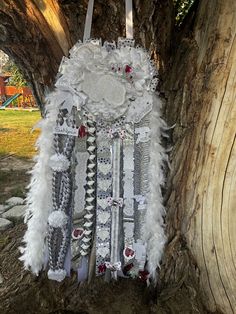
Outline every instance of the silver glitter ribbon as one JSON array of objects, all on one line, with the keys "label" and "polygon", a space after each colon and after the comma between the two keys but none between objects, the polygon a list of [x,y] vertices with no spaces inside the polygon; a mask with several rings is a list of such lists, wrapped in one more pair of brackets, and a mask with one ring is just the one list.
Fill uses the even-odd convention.
[{"label": "silver glitter ribbon", "polygon": [[124,192],[123,199],[124,197],[123,217],[124,239],[124,250],[123,252],[125,264],[129,262],[132,256],[126,256],[126,248],[133,249],[134,237],[134,128],[131,124],[126,126],[126,135],[123,141],[123,188]]},{"label": "silver glitter ribbon", "polygon": [[147,201],[147,196],[149,192],[149,173],[150,151],[150,140],[149,135],[150,131],[149,127],[150,121],[150,113],[138,123],[135,126],[135,133],[134,140],[135,138],[134,149],[134,157],[135,163],[134,174],[135,212],[135,232],[134,236],[135,240],[134,244],[134,248],[136,251],[136,255],[135,257],[137,265],[137,270],[143,270],[145,265],[146,259],[146,250],[145,243],[140,239],[143,239],[143,228],[145,221]]},{"label": "silver glitter ribbon", "polygon": [[[112,157],[112,174],[113,178],[112,185],[112,192],[113,202],[111,212],[112,219],[111,232],[111,257],[110,261],[113,265],[118,262],[120,262],[120,232],[121,213],[120,209],[121,205],[119,202],[120,196],[120,178],[121,174],[120,167],[121,145],[122,145],[120,137],[118,137],[113,139],[112,152],[113,152]],[[117,269],[111,272],[112,278],[117,279]]]}]

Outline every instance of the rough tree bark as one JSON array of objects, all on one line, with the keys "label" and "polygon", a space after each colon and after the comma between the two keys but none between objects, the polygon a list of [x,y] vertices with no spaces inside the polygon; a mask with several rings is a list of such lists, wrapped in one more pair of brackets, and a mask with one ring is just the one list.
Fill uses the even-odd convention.
[{"label": "rough tree bark", "polygon": [[[166,194],[168,243],[159,276],[158,288],[145,288],[142,283],[134,281],[120,281],[107,286],[100,279],[96,279],[90,286],[83,284],[78,288],[75,277],[61,284],[50,283],[42,274],[38,279],[21,270],[21,265],[17,260],[19,244],[23,227],[17,226],[7,234],[2,235],[0,243],[2,251],[0,255],[1,271],[5,279],[5,285],[0,288],[0,313],[167,313],[236,313],[236,287],[235,246],[236,240],[234,230],[236,195],[234,191],[236,154],[235,149],[235,128],[236,114],[233,101],[235,97],[236,44],[235,40],[236,24],[236,0],[206,0],[196,1],[178,32],[174,27],[174,8],[171,0],[142,1],[134,0],[135,37],[137,42],[150,49],[160,68],[161,83],[159,88],[166,101],[164,115],[169,125],[177,123],[173,130],[170,143],[173,147],[171,154],[171,169],[169,174]],[[67,54],[69,49],[82,35],[87,2],[68,0],[52,1],[20,0],[16,1],[4,0],[0,5],[0,47],[16,60],[33,86],[37,100],[41,104],[45,90],[52,87],[61,57]],[[95,4],[92,36],[112,40],[124,34],[124,1],[98,0]]]},{"label": "rough tree bark", "polygon": [[[235,245],[236,235],[234,226],[236,197],[234,186],[235,182],[235,126],[236,112],[235,107],[236,79],[235,75],[236,67],[236,1],[201,1],[196,13],[196,17],[193,22],[193,26],[189,31],[189,24],[185,25],[176,51],[173,55],[173,62],[170,73],[166,77],[163,89],[168,100],[166,108],[166,116],[171,123],[178,122],[173,134],[175,146],[172,155],[172,170],[170,176],[170,193],[168,202],[169,236],[174,239],[179,236],[185,239],[188,248],[195,259],[200,276],[200,289],[203,301],[209,310],[214,311],[219,310],[225,313],[236,313],[236,277],[235,258],[236,254]],[[163,269],[174,269],[175,262],[168,263]]]},{"label": "rough tree bark", "polygon": [[[52,87],[62,56],[67,55],[70,47],[78,40],[83,38],[84,24],[88,1],[58,0],[18,0],[12,1],[8,0],[0,1],[0,37],[1,49],[14,59],[25,75],[26,79],[30,82],[39,105],[43,109],[43,100],[45,92]],[[173,8],[171,0],[165,1],[145,1],[135,0],[134,22],[137,30],[136,37],[137,43],[147,47],[159,45],[163,60],[168,59],[168,52],[170,45],[170,33],[172,29],[173,17]],[[100,1],[95,1],[93,20],[92,36],[95,38],[100,38],[112,41],[117,39],[117,36],[125,36],[125,9],[123,1]],[[155,41],[158,36],[159,42]]]}]

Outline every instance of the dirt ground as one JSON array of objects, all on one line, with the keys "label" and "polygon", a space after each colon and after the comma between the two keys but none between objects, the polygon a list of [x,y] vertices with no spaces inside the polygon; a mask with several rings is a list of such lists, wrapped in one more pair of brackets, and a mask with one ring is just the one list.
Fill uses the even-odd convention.
[{"label": "dirt ground", "polygon": [[8,155],[0,158],[0,204],[5,202],[9,198],[13,196],[24,197],[26,196],[26,188],[29,183],[30,178],[30,174],[28,173],[32,168],[34,164],[32,160],[24,158],[15,157],[14,155]]},{"label": "dirt ground", "polygon": [[[23,269],[23,264],[19,260],[20,253],[19,248],[22,244],[22,240],[26,227],[23,223],[17,223],[14,227],[4,232],[0,233],[0,272],[3,281],[0,285],[0,314],[105,314],[174,314],[178,313],[185,314],[208,314],[195,300],[194,294],[190,294],[184,283],[179,287],[166,287],[162,292],[152,286],[146,287],[146,284],[137,280],[121,280],[107,284],[103,278],[93,278],[91,283],[78,284],[76,274],[72,272],[72,276],[61,283],[52,282],[47,279],[46,272],[41,273],[38,277]],[[0,196],[1,200],[5,200],[9,197],[14,196],[19,196],[24,197],[26,193],[26,187],[29,181],[30,176],[27,172],[33,167],[33,160],[20,159],[10,155],[0,159]]]}]

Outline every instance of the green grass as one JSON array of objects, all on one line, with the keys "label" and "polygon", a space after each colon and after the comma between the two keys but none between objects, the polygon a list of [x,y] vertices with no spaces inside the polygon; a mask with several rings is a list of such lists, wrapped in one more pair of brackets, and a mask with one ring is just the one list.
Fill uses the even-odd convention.
[{"label": "green grass", "polygon": [[6,155],[13,154],[18,157],[28,158],[32,158],[34,156],[35,152],[34,144],[39,134],[39,129],[32,132],[32,128],[40,119],[40,115],[39,111],[32,112],[28,111],[1,110],[0,110],[0,158]]},{"label": "green grass", "polygon": [[[32,158],[36,151],[34,145],[39,134],[39,130],[32,131],[33,126],[41,119],[39,111],[33,112],[26,111],[0,110],[0,200],[0,204],[4,203],[9,197],[14,196],[25,197],[26,193],[26,187],[29,182],[29,175],[25,170],[14,167],[13,163],[19,158],[24,159],[22,161],[27,163]],[[9,163],[9,169],[4,170],[1,166],[3,164]],[[14,155],[14,159],[8,155]]]}]

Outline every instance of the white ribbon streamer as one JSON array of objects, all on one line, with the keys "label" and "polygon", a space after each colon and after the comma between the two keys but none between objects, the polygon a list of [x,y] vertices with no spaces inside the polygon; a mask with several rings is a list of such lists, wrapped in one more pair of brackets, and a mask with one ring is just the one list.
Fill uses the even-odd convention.
[{"label": "white ribbon streamer", "polygon": [[126,0],[126,38],[134,39],[133,38],[133,15],[132,0]]},{"label": "white ribbon streamer", "polygon": [[[132,39],[133,37],[133,13],[132,0],[127,0],[125,1],[126,7],[126,38],[128,38]],[[85,23],[84,33],[83,42],[86,42],[86,40],[90,39],[91,33],[92,18],[93,14],[94,0],[89,0],[88,5]]]},{"label": "white ribbon streamer", "polygon": [[85,24],[84,33],[83,42],[85,42],[90,38],[91,34],[92,17],[93,13],[94,0],[89,0],[88,5],[86,17]]}]

